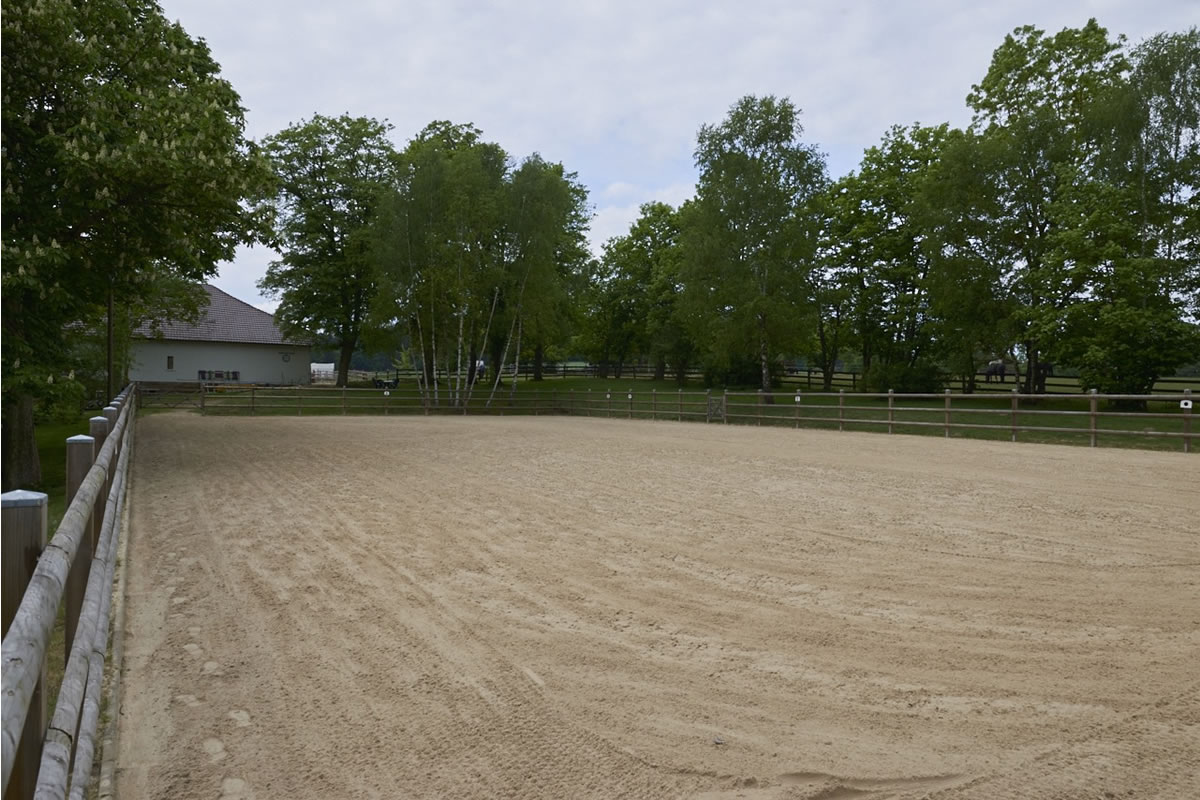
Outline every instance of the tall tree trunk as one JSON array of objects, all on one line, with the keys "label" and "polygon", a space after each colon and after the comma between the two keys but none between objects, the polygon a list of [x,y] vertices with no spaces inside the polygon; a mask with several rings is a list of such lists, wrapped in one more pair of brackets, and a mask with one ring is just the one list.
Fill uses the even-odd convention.
[{"label": "tall tree trunk", "polygon": [[340,346],[336,386],[340,387],[344,387],[348,385],[348,374],[356,343],[355,338],[343,338]]},{"label": "tall tree trunk", "polygon": [[2,483],[4,492],[22,488],[33,488],[41,483],[41,469],[34,431],[33,397],[27,393],[7,396],[3,404],[2,421],[0,425],[0,452],[2,456]]},{"label": "tall tree trunk", "polygon": [[683,387],[687,382],[688,360],[685,358],[678,358],[674,365],[676,383],[679,387]]},{"label": "tall tree trunk", "polygon": [[532,379],[535,381],[543,381],[544,346],[540,341],[534,348],[533,365],[533,375]]},{"label": "tall tree trunk", "polygon": [[655,363],[653,379],[657,381],[661,381],[664,380],[666,372],[666,361],[665,356],[659,355],[656,359]]},{"label": "tall tree trunk", "polygon": [[773,402],[773,397],[770,393],[771,389],[769,353],[769,347],[766,327],[767,323],[765,314],[759,314],[758,320],[759,332],[759,353],[761,372],[761,388],[765,395],[764,401],[768,403]]},{"label": "tall tree trunk", "polygon": [[107,393],[105,397],[107,402],[115,397],[114,384],[114,345],[113,292],[110,285],[107,298],[106,343],[106,381]]},{"label": "tall tree trunk", "polygon": [[1039,370],[1039,354],[1035,345],[1029,341],[1025,342],[1027,358],[1027,369],[1025,380],[1024,392],[1030,394],[1036,393],[1037,387],[1037,381],[1036,377]]}]

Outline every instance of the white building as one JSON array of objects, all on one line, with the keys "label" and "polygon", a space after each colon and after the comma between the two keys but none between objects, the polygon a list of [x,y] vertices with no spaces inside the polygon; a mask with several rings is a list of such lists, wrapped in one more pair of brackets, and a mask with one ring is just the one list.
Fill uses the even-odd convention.
[{"label": "white building", "polygon": [[169,321],[161,324],[156,331],[148,322],[136,329],[133,335],[130,380],[152,382],[199,381],[285,385],[310,383],[311,342],[286,338],[275,324],[273,316],[231,296],[218,288],[205,284],[209,299],[198,324]]}]

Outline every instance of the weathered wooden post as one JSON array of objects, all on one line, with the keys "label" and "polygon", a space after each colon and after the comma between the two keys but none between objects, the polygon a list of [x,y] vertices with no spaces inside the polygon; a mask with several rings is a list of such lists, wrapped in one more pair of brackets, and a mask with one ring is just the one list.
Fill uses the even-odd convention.
[{"label": "weathered wooden post", "polygon": [[251,416],[254,416],[256,412],[255,410],[256,404],[256,387],[251,386],[250,391],[250,410]]},{"label": "weathered wooden post", "polygon": [[342,404],[342,415],[347,415],[347,387],[343,385],[342,398],[341,396]]},{"label": "weathered wooden post", "polygon": [[1185,400],[1182,409],[1184,417],[1183,425],[1184,435],[1184,452],[1189,454],[1191,447],[1191,435],[1192,405],[1192,393],[1191,389],[1184,389]]},{"label": "weathered wooden post", "polygon": [[590,417],[591,415],[592,401],[591,397],[592,393],[590,386],[587,390],[585,411],[587,416]]},{"label": "weathered wooden post", "polygon": [[[94,552],[91,536],[85,536],[81,541],[69,571],[65,588],[65,627],[64,639],[65,645],[64,662],[69,655],[77,628],[87,582],[87,578]],[[95,460],[95,439],[84,434],[66,438],[66,469],[65,504],[69,507]]]},{"label": "weathered wooden post", "polygon": [[610,418],[612,417],[612,395],[611,390],[606,391],[606,395],[607,417]]},{"label": "weathered wooden post", "polygon": [[657,392],[656,388],[652,388],[652,421],[656,421],[657,417]]},{"label": "weathered wooden post", "polygon": [[298,387],[296,387],[297,403],[297,415],[300,416],[302,415],[302,394]]},{"label": "weathered wooden post", "polygon": [[568,409],[570,414],[574,414],[577,409],[576,403],[575,390],[573,388],[569,390]]},{"label": "weathered wooden post", "polygon": [[202,412],[202,416],[206,416],[206,394],[204,382],[199,382],[200,406]]},{"label": "weathered wooden post", "polygon": [[845,389],[839,389],[839,432],[844,432],[844,409]]},{"label": "weathered wooden post", "polygon": [[726,425],[728,421],[729,397],[729,393],[727,387],[723,392],[721,412],[722,416],[722,423]]},{"label": "weathered wooden post", "polygon": [[[633,413],[633,398],[634,396],[632,388],[628,390],[627,399],[628,397],[628,407],[627,418],[632,419]],[[636,378],[636,372],[635,375]]]},{"label": "weathered wooden post", "polygon": [[802,399],[801,390],[797,388],[794,401],[795,409],[795,423],[794,427],[798,430],[800,422],[800,414]]},{"label": "weathered wooden post", "polygon": [[[2,543],[2,610],[2,635],[6,636],[46,543],[47,519],[47,494],[17,489],[0,495]],[[34,796],[48,718],[45,692],[46,664],[43,658],[39,678],[33,691],[4,797],[26,799]],[[5,698],[5,703],[21,702],[21,698]],[[5,751],[12,744],[6,738]]]},{"label": "weathered wooden post", "polygon": [[682,421],[683,401],[683,390],[680,388],[678,391],[678,393],[677,421]]},{"label": "weathered wooden post", "polygon": [[1015,386],[1012,391],[1011,402],[1010,422],[1011,432],[1011,441],[1016,443],[1018,432],[1018,411],[1019,399],[1018,395],[1019,389]]},{"label": "weathered wooden post", "polygon": [[1089,419],[1090,447],[1097,447],[1097,419],[1098,403],[1097,390],[1094,388],[1089,391]]},{"label": "weathered wooden post", "polygon": [[[101,412],[108,422],[108,431],[111,432],[115,430],[120,413],[119,408],[109,405],[102,409]],[[119,438],[114,449],[110,466],[114,469],[121,450],[122,443]]]},{"label": "weathered wooden post", "polygon": [[[102,528],[108,493],[111,488],[113,470],[110,469],[105,489],[100,492],[96,500],[92,513],[92,539],[93,553],[98,545]],[[100,416],[89,418],[89,434],[95,441],[94,452],[98,456],[107,438],[109,427],[107,418]]]},{"label": "weathered wooden post", "polygon": [[762,408],[764,400],[763,399],[763,391],[760,387],[757,391],[756,425],[761,427],[762,421]]},{"label": "weathered wooden post", "polygon": [[888,433],[890,434],[894,433],[894,389],[888,389]]},{"label": "weathered wooden post", "polygon": [[711,422],[712,407],[711,398],[711,389],[706,389],[705,393],[706,397],[705,403],[706,413],[706,423]]},{"label": "weathered wooden post", "polygon": [[944,434],[945,438],[950,438],[951,410],[951,390],[947,388],[944,392],[945,398],[944,403],[945,407],[944,414]]}]

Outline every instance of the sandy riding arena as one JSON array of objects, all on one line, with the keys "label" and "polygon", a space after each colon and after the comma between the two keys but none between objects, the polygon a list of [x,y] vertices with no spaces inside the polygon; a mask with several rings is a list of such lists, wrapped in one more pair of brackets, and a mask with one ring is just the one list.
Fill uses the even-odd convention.
[{"label": "sandy riding arena", "polygon": [[566,418],[211,418],[173,412],[139,420],[132,480],[125,654],[116,783],[119,798],[751,798],[1193,798],[1200,781],[1200,460],[1195,455],[697,424]]}]

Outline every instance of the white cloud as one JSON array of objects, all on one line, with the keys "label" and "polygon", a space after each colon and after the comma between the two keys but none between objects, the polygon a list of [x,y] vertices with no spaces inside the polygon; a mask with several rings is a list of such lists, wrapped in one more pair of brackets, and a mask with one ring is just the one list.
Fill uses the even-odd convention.
[{"label": "white cloud", "polygon": [[[692,157],[698,127],[719,122],[731,104],[744,94],[785,94],[802,109],[807,139],[828,154],[833,176],[847,173],[892,124],[969,122],[964,96],[985,74],[993,51],[1013,28],[1029,23],[1051,31],[1084,24],[1090,16],[1135,41],[1160,30],[1180,31],[1195,24],[1195,3],[1183,0],[1071,0],[965,4],[957,0],[822,2],[797,3],[790,0],[607,0],[601,4],[530,0],[514,3],[480,0],[363,0],[334,4],[319,0],[163,0],[168,18],[178,18],[191,35],[204,37],[248,109],[248,134],[259,138],[316,113],[364,115],[392,121],[400,146],[433,119],[472,123],[518,158],[535,151],[579,173],[598,207],[593,242],[617,232],[660,187],[691,184],[695,173]],[[265,268],[266,260],[238,258],[236,275]]]}]

